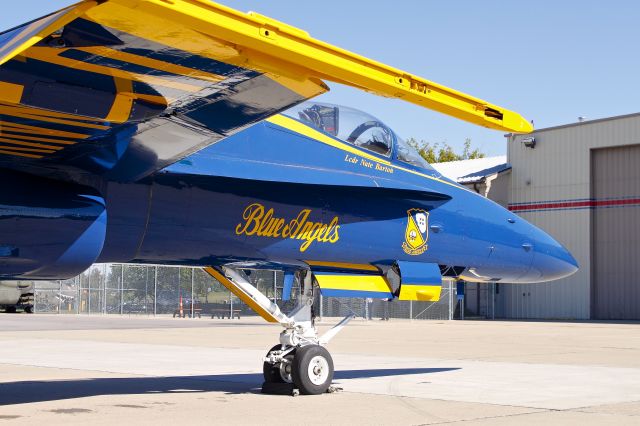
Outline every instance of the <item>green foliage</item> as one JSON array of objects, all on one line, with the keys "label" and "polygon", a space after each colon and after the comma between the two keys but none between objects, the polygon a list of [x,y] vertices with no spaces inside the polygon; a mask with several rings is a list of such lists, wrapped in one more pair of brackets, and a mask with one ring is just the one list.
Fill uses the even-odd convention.
[{"label": "green foliage", "polygon": [[467,138],[464,143],[463,152],[460,154],[456,153],[452,147],[445,142],[432,144],[423,140],[418,141],[416,138],[409,138],[407,141],[409,145],[415,148],[422,157],[429,163],[438,163],[471,159],[483,158],[486,156],[477,148],[472,149],[471,143],[471,139]]},{"label": "green foliage", "polygon": [[467,159],[471,159],[484,158],[485,154],[481,152],[478,148],[476,148],[472,150],[471,147],[471,140],[470,138],[466,138],[464,144],[463,153],[460,159],[463,160]]}]

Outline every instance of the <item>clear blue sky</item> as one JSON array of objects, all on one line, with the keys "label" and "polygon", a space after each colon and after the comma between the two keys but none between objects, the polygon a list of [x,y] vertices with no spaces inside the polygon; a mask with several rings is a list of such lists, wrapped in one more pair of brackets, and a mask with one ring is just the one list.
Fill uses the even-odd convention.
[{"label": "clear blue sky", "polygon": [[[545,0],[527,1],[454,1],[407,0],[401,1],[361,0],[329,0],[311,1],[289,0],[222,0],[223,4],[244,11],[252,10],[304,29],[317,38],[514,110],[522,114],[539,128],[575,122],[580,115],[592,119],[640,111],[640,55],[637,50],[640,39],[640,2],[634,1]],[[366,110],[386,122],[401,135],[435,142],[446,141],[458,149],[467,136],[490,156],[506,152],[506,143],[501,132],[484,129],[398,101],[380,98],[331,83],[332,91],[318,99]],[[2,9],[0,28],[6,29],[72,3],[67,0],[22,0]]]}]

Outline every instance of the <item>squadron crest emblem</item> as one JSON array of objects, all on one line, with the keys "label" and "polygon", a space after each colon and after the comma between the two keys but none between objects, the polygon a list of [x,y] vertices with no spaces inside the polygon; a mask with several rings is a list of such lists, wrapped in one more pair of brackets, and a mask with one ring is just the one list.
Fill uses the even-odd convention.
[{"label": "squadron crest emblem", "polygon": [[422,209],[411,209],[407,211],[408,216],[407,220],[407,224],[405,232],[405,240],[402,244],[402,247],[405,252],[410,255],[419,255],[423,253],[427,250],[428,232],[428,221],[429,213]]}]

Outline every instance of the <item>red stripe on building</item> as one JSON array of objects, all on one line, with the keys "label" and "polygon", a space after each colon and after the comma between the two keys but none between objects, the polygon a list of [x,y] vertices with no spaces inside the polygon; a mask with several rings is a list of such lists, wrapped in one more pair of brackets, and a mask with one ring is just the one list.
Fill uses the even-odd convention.
[{"label": "red stripe on building", "polygon": [[631,198],[627,199],[596,200],[574,201],[566,201],[542,203],[510,205],[509,210],[514,212],[528,210],[526,211],[538,210],[561,209],[586,208],[608,207],[615,206],[622,206],[640,204],[640,198]]}]

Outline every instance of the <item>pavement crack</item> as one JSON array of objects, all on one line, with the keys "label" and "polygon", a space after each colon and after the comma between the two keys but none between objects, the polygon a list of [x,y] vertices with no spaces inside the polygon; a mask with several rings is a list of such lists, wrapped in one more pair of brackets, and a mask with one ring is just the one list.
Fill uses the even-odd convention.
[{"label": "pavement crack", "polygon": [[456,420],[448,421],[432,423],[427,423],[416,425],[417,426],[424,426],[446,424],[450,424],[470,422],[481,420],[497,419],[502,418],[509,418],[528,415],[555,411],[557,410],[553,410],[539,409],[534,411],[519,413],[501,415],[478,417],[473,417],[475,418]]}]

